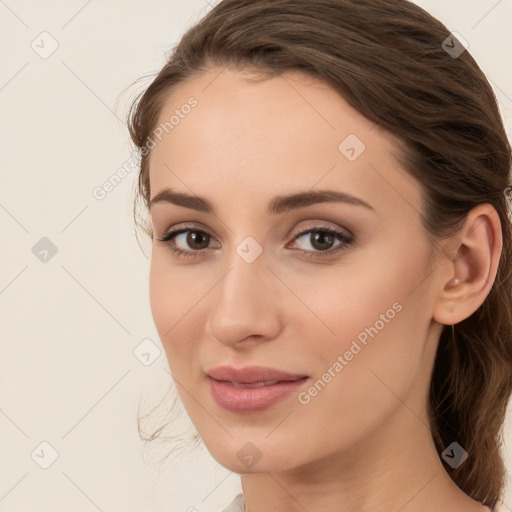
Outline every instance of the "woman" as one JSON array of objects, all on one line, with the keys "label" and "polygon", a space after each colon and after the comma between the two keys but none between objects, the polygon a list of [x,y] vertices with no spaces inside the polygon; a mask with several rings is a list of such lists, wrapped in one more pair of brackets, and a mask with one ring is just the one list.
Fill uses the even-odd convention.
[{"label": "woman", "polygon": [[511,150],[491,87],[461,40],[421,8],[405,0],[224,0],[185,34],[154,81],[134,103],[130,115],[130,134],[142,157],[138,191],[149,216],[145,228],[152,240],[150,283],[151,309],[181,399],[205,446],[219,463],[240,475],[243,490],[225,511],[329,511],[478,512],[495,509],[504,490],[505,470],[498,442],[512,388],[512,243],[507,200],[510,195]]}]

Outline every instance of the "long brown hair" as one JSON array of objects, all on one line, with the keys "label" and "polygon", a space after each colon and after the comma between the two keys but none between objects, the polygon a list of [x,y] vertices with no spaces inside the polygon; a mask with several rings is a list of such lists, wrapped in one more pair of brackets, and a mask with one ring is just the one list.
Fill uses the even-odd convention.
[{"label": "long brown hair", "polygon": [[[445,326],[441,335],[431,381],[429,417],[434,442],[439,454],[455,440],[468,452],[468,459],[455,470],[445,466],[453,481],[472,498],[493,508],[503,494],[506,470],[500,450],[502,432],[508,400],[512,392],[512,228],[506,195],[511,195],[511,149],[491,86],[469,52],[462,47],[443,24],[419,7],[405,0],[224,0],[186,32],[150,86],[133,102],[129,115],[129,127],[132,140],[139,149],[146,149],[163,106],[175,87],[195,77],[212,65],[255,70],[268,77],[276,76],[288,70],[299,70],[330,85],[354,108],[381,127],[394,134],[401,148],[398,158],[406,170],[421,183],[424,196],[423,224],[433,240],[453,235],[462,225],[470,209],[481,203],[490,203],[497,211],[502,225],[503,247],[496,279],[488,296],[477,312],[455,326]],[[142,151],[138,190],[139,198],[148,207],[150,190],[148,166],[150,151]],[[449,48],[456,48],[461,55],[450,53]]]}]

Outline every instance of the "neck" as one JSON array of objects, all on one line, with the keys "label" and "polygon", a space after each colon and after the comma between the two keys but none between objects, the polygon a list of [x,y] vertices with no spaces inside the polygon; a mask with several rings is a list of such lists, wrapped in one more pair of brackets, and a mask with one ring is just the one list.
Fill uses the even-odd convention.
[{"label": "neck", "polygon": [[404,512],[437,512],[444,509],[453,512],[487,512],[487,508],[470,498],[459,489],[445,470],[436,450],[428,425],[401,402],[385,425],[380,425],[370,436],[366,435],[348,449],[298,467],[283,471],[248,474],[242,475],[241,479],[247,512],[301,512],[320,509],[324,512],[388,512],[392,510]]}]

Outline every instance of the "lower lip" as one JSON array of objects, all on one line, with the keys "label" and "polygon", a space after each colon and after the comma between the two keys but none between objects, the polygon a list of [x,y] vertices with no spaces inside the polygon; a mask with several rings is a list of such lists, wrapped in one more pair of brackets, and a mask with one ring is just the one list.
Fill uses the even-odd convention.
[{"label": "lower lip", "polygon": [[218,405],[232,412],[239,413],[249,413],[263,410],[294,393],[305,383],[307,377],[293,381],[282,381],[275,384],[256,387],[234,387],[231,383],[224,381],[218,381],[208,376],[211,392]]}]

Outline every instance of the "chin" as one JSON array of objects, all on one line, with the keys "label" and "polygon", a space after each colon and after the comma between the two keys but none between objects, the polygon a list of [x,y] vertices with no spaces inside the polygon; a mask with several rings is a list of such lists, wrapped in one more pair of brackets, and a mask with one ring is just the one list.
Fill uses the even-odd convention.
[{"label": "chin", "polygon": [[271,445],[262,446],[263,442],[252,442],[246,438],[242,440],[234,438],[224,446],[220,446],[218,441],[212,440],[212,443],[205,443],[207,449],[214,459],[225,468],[238,474],[247,474],[269,472],[273,473],[288,470],[298,465],[290,460],[290,453],[279,453],[278,449]]}]

